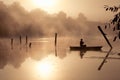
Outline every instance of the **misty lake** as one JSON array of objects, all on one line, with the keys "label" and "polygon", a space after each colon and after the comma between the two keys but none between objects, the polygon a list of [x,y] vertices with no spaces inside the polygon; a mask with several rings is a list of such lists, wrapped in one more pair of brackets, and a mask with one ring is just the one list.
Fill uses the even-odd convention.
[{"label": "misty lake", "polygon": [[[120,61],[119,63],[120,56],[119,56],[113,51],[112,55],[110,55],[103,67],[102,70],[99,71],[97,70],[99,66],[103,60],[103,57],[105,57],[106,53],[98,52],[94,52],[90,51],[86,52],[83,59],[81,59],[79,51],[73,52],[75,51],[70,51],[69,47],[72,46],[79,46],[79,43],[80,39],[78,38],[70,38],[66,37],[62,38],[58,38],[57,45],[57,58],[55,55],[55,49],[54,42],[54,38],[29,38],[28,40],[28,45],[26,45],[25,40],[23,37],[20,45],[19,38],[15,38],[13,42],[13,47],[11,50],[11,40],[9,39],[0,39],[0,80],[116,80],[120,79],[120,75],[119,77],[120,71]],[[104,40],[98,37],[97,38],[85,39],[85,44],[94,46],[97,45],[104,46],[103,49],[104,50],[108,51],[110,49],[109,48]],[[30,46],[29,44],[30,42],[31,44]]]}]

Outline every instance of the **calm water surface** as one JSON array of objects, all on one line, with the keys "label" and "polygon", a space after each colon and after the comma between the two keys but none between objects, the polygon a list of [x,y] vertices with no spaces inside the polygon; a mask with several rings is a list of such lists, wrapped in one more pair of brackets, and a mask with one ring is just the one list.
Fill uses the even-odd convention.
[{"label": "calm water surface", "polygon": [[[69,50],[69,46],[74,45],[79,46],[79,39],[63,38],[58,38],[57,51],[57,58],[55,55],[54,38],[46,38],[32,39],[32,38],[28,40],[28,45],[25,44],[25,39],[22,39],[22,43],[20,45],[19,40],[19,39],[15,38],[13,44],[13,49],[11,49],[10,39],[1,39],[0,42],[0,80],[116,80],[120,79],[120,75],[119,77],[120,71],[120,62],[119,60],[120,56],[116,55],[118,54],[110,55],[107,61],[100,72],[97,69],[106,53],[98,52],[88,52],[85,54],[83,59],[80,58],[79,51],[77,52],[71,51]],[[102,39],[99,43],[97,42],[90,42],[86,40],[87,44],[92,45],[102,45],[106,47],[104,50],[108,50],[109,48],[108,49]],[[29,48],[29,43],[31,43],[31,48]]]}]

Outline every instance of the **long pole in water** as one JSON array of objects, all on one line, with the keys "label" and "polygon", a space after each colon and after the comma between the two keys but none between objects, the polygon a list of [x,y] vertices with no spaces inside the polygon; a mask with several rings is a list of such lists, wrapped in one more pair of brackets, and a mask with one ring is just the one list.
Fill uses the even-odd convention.
[{"label": "long pole in water", "polygon": [[21,34],[19,38],[20,42],[20,48],[21,50],[22,39]]},{"label": "long pole in water", "polygon": [[28,38],[26,34],[26,46],[28,43]]},{"label": "long pole in water", "polygon": [[106,36],[106,34],[105,34],[100,26],[98,26],[99,31],[101,32],[107,42],[110,47],[110,49],[108,53],[107,54],[98,68],[98,70],[101,70],[102,67],[106,61],[106,60],[108,57],[112,49],[112,46]]},{"label": "long pole in water", "polygon": [[55,56],[57,56],[57,33],[55,33]]}]

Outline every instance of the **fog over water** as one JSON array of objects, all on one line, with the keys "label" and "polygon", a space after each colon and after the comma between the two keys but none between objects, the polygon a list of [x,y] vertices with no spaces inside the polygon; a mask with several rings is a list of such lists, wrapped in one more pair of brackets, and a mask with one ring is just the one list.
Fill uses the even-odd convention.
[{"label": "fog over water", "polygon": [[[82,79],[89,80],[87,79],[94,80],[102,78],[103,80],[108,79],[108,77],[112,78],[108,80],[110,80],[119,78],[118,74],[119,72],[119,68],[120,66],[116,64],[119,64],[119,57],[117,54],[111,55],[109,57],[106,64],[103,67],[101,71],[98,71],[97,69],[104,57],[106,53],[98,52],[86,52],[83,59],[81,59],[79,51],[75,52],[74,51],[70,51],[69,46],[78,46],[79,42],[78,38],[60,38],[59,36],[58,41],[57,48],[57,52],[58,56],[57,57],[55,56],[54,45],[54,38],[29,38],[28,42],[32,42],[32,45],[30,49],[28,45],[26,49],[25,40],[25,38],[22,38],[22,47],[20,48],[19,38],[15,38],[14,42],[14,46],[11,50],[10,39],[1,39],[0,42],[1,42],[0,45],[0,75],[2,80],[10,79],[14,80],[19,79],[17,80],[23,79],[23,80],[27,79],[32,80],[37,80],[41,79],[44,80],[49,79],[56,80],[63,80],[70,79],[68,80],[77,79]],[[38,71],[36,67],[38,66],[40,62],[45,61],[46,61],[51,62],[54,67],[54,68],[51,74],[53,74],[52,75],[48,77],[46,74],[46,77],[41,75]],[[98,45],[96,41],[95,43],[87,43],[87,45]],[[102,39],[99,45],[103,45],[106,43]],[[113,73],[106,74],[110,71],[111,72],[112,71]],[[104,45],[103,49],[103,51],[105,47],[105,46]],[[88,42],[88,40],[84,40],[87,42]],[[107,73],[105,74],[103,76],[103,73]],[[105,49],[105,50],[110,49],[106,47],[108,49]],[[111,75],[112,75],[112,77],[108,76]],[[7,77],[3,76],[6,75]],[[114,65],[114,67],[111,66]]]},{"label": "fog over water", "polygon": [[[84,14],[80,13],[77,18],[69,17],[66,13],[62,11],[58,13],[54,14],[49,14],[43,10],[41,9],[35,9],[29,12],[21,6],[21,4],[16,2],[10,5],[7,5],[0,1],[0,79],[3,80],[116,80],[120,79],[120,75],[119,77],[120,71],[120,66],[119,64],[120,56],[118,55],[120,51],[119,47],[120,47],[118,43],[120,42],[118,38],[116,42],[113,42],[113,36],[117,33],[111,32],[114,29],[105,30],[104,26],[103,26],[105,23],[98,22],[87,20],[87,18]],[[80,39],[82,38],[87,46],[100,46],[104,47],[102,49],[104,52],[87,51],[85,54],[83,59],[81,59],[80,55],[80,51],[70,51],[70,46],[80,46]],[[109,40],[113,47],[112,51],[109,56],[101,71],[97,70],[100,64],[105,56],[107,51],[109,51],[109,47],[105,40],[99,31],[97,27],[99,24],[106,33]],[[46,71],[40,71],[41,65],[43,63],[47,63],[47,67],[50,67],[47,71],[51,70],[49,75],[43,73]],[[56,50],[57,48],[57,56],[55,56],[55,33],[59,34],[58,35],[57,40]],[[26,44],[26,35],[27,37],[28,42]],[[46,64],[43,66],[46,67]]]},{"label": "fog over water", "polygon": [[[21,35],[28,35],[33,37],[38,36],[50,36],[54,33],[56,32],[60,34],[58,35],[65,36],[78,36],[82,34],[86,35],[97,35],[95,34],[97,30],[96,28],[97,26],[103,24],[100,22],[95,22],[86,20],[88,19],[83,15],[85,14],[80,13],[77,18],[73,18],[69,16],[67,16],[67,14],[62,11],[56,14],[49,14],[43,10],[41,9],[35,9],[29,12],[22,7],[19,3],[15,2],[14,3],[10,5],[5,5],[1,0],[0,3],[0,33],[0,37],[8,37],[13,36],[13,37]],[[91,33],[91,28],[95,28],[94,33]]]}]

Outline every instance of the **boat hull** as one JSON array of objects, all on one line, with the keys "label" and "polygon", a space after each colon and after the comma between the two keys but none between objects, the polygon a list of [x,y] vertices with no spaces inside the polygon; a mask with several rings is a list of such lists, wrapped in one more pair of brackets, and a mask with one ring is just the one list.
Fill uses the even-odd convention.
[{"label": "boat hull", "polygon": [[101,51],[102,46],[93,46],[83,47],[71,46],[70,45],[70,50],[73,51]]}]

